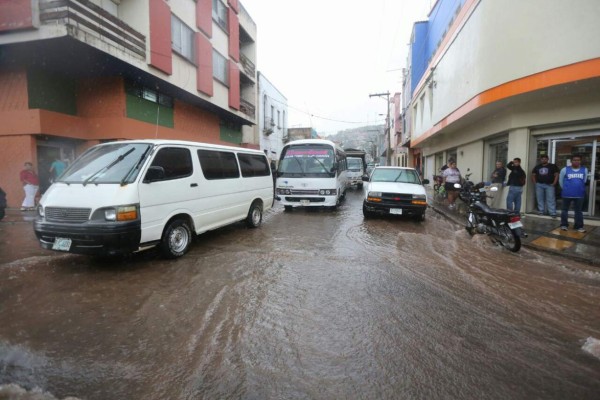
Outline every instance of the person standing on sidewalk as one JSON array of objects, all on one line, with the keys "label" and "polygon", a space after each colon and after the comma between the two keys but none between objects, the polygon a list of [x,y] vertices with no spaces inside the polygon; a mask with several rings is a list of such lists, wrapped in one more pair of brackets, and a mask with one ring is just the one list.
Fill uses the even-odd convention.
[{"label": "person standing on sidewalk", "polygon": [[526,183],[526,174],[520,165],[522,159],[518,158],[515,158],[507,164],[507,168],[511,171],[507,183],[509,190],[506,200],[508,210],[515,211],[520,213],[523,187]]},{"label": "person standing on sidewalk", "polygon": [[497,161],[495,165],[496,169],[492,172],[491,177],[491,187],[495,187],[499,190],[495,191],[491,191],[487,194],[491,199],[491,208],[499,208],[501,204],[502,195],[502,191],[506,177],[506,169],[501,161]]},{"label": "person standing on sidewalk", "polygon": [[454,186],[455,183],[461,183],[461,174],[459,170],[456,166],[456,161],[453,159],[449,159],[447,165],[449,166],[443,170],[442,175],[444,182],[445,189],[447,193],[448,203],[448,208],[452,210],[455,209],[455,201],[458,194],[458,190]]},{"label": "person standing on sidewalk", "polygon": [[35,197],[37,193],[39,186],[39,178],[33,170],[33,166],[31,162],[27,162],[24,165],[24,169],[20,173],[20,179],[25,193],[25,197],[22,204],[21,211],[34,210],[35,208]]},{"label": "person standing on sidewalk", "polygon": [[581,157],[578,155],[573,155],[571,161],[571,165],[561,169],[559,179],[562,191],[561,230],[568,231],[568,213],[571,203],[573,203],[574,213],[574,229],[581,233],[585,233],[582,209],[585,195],[585,186],[588,174],[586,167],[581,166]]},{"label": "person standing on sidewalk", "polygon": [[555,164],[549,163],[549,159],[548,155],[542,155],[540,159],[541,160],[541,164],[535,166],[532,172],[532,180],[535,185],[536,196],[538,212],[539,215],[548,214],[553,218],[556,218],[556,200],[555,189],[559,176],[559,169]]}]

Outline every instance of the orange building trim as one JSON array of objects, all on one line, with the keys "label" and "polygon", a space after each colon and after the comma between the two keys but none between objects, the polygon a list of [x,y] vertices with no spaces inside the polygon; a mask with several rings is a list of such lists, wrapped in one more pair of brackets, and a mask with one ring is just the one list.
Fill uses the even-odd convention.
[{"label": "orange building trim", "polygon": [[412,140],[411,146],[417,145],[428,139],[444,128],[448,126],[478,108],[491,103],[518,95],[554,86],[587,79],[600,77],[600,58],[596,58],[538,73],[508,82],[480,93],[467,102],[436,124],[430,129],[418,137]]}]

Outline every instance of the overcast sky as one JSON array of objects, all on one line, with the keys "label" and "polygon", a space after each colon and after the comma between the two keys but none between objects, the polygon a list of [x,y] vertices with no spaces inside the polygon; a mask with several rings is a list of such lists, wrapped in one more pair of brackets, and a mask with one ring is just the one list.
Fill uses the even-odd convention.
[{"label": "overcast sky", "polygon": [[407,50],[413,23],[426,18],[435,0],[240,0],[257,25],[257,67],[267,78],[288,99],[289,127],[312,126],[322,135],[332,134],[342,130],[372,124],[383,124],[385,117],[378,115],[386,112],[385,101],[379,98],[369,98],[369,94],[389,91],[393,93],[401,91],[401,69],[406,66]]}]

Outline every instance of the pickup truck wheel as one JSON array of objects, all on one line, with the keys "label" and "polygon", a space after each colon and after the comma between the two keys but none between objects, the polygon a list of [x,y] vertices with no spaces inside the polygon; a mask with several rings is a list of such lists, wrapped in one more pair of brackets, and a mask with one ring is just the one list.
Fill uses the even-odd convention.
[{"label": "pickup truck wheel", "polygon": [[190,226],[185,220],[179,219],[170,222],[165,229],[160,245],[160,251],[165,258],[172,259],[183,256],[188,251],[192,241],[192,232]]}]

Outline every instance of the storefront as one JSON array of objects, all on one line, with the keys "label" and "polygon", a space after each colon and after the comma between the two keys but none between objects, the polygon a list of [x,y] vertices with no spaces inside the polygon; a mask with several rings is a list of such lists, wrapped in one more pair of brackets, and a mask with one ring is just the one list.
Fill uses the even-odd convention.
[{"label": "storefront", "polygon": [[[535,137],[536,151],[536,160],[539,160],[541,155],[548,154],[550,162],[555,164],[561,169],[570,164],[572,156],[576,154],[582,157],[582,165],[587,167],[589,173],[586,188],[586,195],[583,208],[584,215],[590,217],[600,218],[600,131],[595,131],[591,132],[577,132]],[[560,195],[557,195],[557,210],[561,209],[562,203]]]}]

